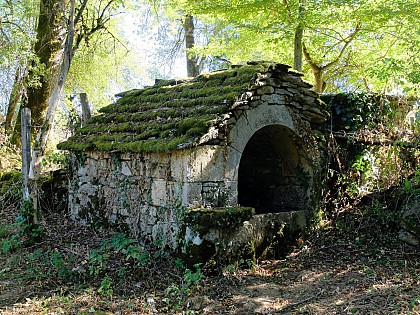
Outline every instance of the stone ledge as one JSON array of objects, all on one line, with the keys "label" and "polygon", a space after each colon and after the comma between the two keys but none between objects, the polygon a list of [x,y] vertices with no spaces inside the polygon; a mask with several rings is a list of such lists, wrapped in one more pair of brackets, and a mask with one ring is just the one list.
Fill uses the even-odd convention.
[{"label": "stone ledge", "polygon": [[200,233],[206,233],[209,229],[213,228],[218,229],[232,228],[241,225],[245,221],[249,220],[255,213],[255,209],[250,207],[228,207],[224,208],[205,208],[195,209],[188,212],[184,218],[184,222],[192,226],[194,230]]}]

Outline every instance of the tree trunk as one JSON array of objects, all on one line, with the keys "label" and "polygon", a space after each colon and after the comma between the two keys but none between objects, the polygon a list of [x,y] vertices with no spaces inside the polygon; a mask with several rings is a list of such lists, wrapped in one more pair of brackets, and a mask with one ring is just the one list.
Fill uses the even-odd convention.
[{"label": "tree trunk", "polygon": [[82,120],[81,125],[82,127],[86,126],[91,116],[88,99],[86,93],[80,93],[80,99],[82,110]]},{"label": "tree trunk", "polygon": [[314,86],[314,90],[318,93],[322,93],[325,89],[325,83],[323,80],[323,70],[321,69],[318,70],[320,71],[313,71],[315,85]]},{"label": "tree trunk", "polygon": [[[40,127],[43,123],[49,103],[49,99],[60,71],[60,65],[63,58],[63,47],[65,35],[66,19],[65,13],[68,6],[68,0],[40,0],[40,9],[37,30],[37,39],[34,49],[36,55],[39,60],[39,66],[36,62],[31,66],[37,68],[29,72],[29,80],[33,80],[37,70],[43,69],[39,77],[39,83],[27,86],[27,102],[26,106],[31,109],[32,115],[32,125]],[[33,128],[34,132],[37,130]]]},{"label": "tree trunk", "polygon": [[27,235],[31,238],[37,237],[32,233],[38,224],[37,199],[31,199],[38,196],[31,193],[33,189],[33,183],[29,178],[31,159],[31,109],[24,107],[21,111],[21,131],[22,136],[21,140],[22,146],[22,166],[23,188],[23,200],[21,214],[24,218],[27,225],[24,230]]},{"label": "tree trunk", "polygon": [[17,118],[17,113],[19,110],[18,106],[21,100],[22,95],[24,90],[24,86],[23,82],[25,76],[23,68],[24,66],[22,61],[18,66],[15,76],[12,91],[9,100],[6,117],[5,124],[5,131],[6,135],[10,138],[13,133],[16,124]]},{"label": "tree trunk", "polygon": [[30,198],[28,183],[31,155],[31,134],[30,130],[31,112],[29,108],[23,108],[21,112],[21,119],[22,141],[21,139],[22,145],[22,164],[23,186],[23,202],[28,201]]},{"label": "tree trunk", "polygon": [[[47,111],[41,127],[36,137],[33,148],[30,168],[29,177],[32,183],[30,186],[32,199],[37,201],[37,183],[40,174],[42,157],[43,157],[50,132],[54,123],[55,111],[63,91],[66,78],[70,68],[71,60],[73,56],[74,26],[75,0],[70,0],[71,5],[68,29],[64,49],[64,53],[62,55],[60,71],[57,79],[54,83],[51,94],[49,94]],[[35,202],[34,207],[34,211],[37,211],[37,205]]]},{"label": "tree trunk", "polygon": [[302,71],[302,65],[303,57],[302,46],[303,32],[303,28],[300,24],[295,31],[294,44],[294,69],[300,72]]},{"label": "tree trunk", "polygon": [[304,0],[300,3],[299,10],[299,21],[300,21],[295,31],[294,42],[294,69],[300,72],[302,71],[303,55],[303,40],[304,26],[302,21],[304,20],[305,11],[305,7],[306,1]]},{"label": "tree trunk", "polygon": [[302,48],[303,54],[307,63],[308,63],[313,73],[315,82],[314,90],[319,93],[323,93],[326,87],[326,83],[323,79],[323,75],[334,66],[338,65],[346,50],[351,43],[355,38],[361,29],[361,23],[362,22],[358,21],[355,28],[353,32],[347,36],[347,38],[342,40],[343,45],[342,46],[339,53],[335,59],[328,63],[324,65],[317,65],[311,56],[306,46],[303,43]]},{"label": "tree trunk", "polygon": [[187,73],[188,77],[194,77],[198,75],[199,73],[198,65],[196,56],[189,51],[190,49],[194,47],[195,43],[194,32],[194,19],[192,15],[187,14],[184,18],[185,18],[183,25],[185,34],[186,59],[187,63]]}]

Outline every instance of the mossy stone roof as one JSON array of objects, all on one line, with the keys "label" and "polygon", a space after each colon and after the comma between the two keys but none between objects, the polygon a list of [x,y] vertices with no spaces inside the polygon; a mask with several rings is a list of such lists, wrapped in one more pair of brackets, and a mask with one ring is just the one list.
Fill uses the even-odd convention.
[{"label": "mossy stone roof", "polygon": [[162,80],[153,86],[129,91],[119,94],[120,98],[114,103],[101,109],[100,114],[91,118],[88,125],[78,130],[77,134],[58,145],[59,149],[75,151],[97,150],[102,151],[135,152],[166,152],[193,146],[199,143],[201,137],[206,134],[211,126],[218,124],[233,106],[255,81],[260,73],[264,73],[274,68],[288,70],[289,66],[264,62],[256,62],[240,66],[236,66],[228,69],[200,75],[192,79],[178,80]]}]

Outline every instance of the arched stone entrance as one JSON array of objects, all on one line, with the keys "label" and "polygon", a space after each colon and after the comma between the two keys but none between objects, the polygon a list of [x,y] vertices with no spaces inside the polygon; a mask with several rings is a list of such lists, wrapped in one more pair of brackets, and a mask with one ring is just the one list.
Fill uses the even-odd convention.
[{"label": "arched stone entrance", "polygon": [[255,132],[246,145],[241,157],[238,174],[238,203],[243,206],[247,206],[255,208],[257,213],[271,213],[292,211],[307,210],[308,192],[310,181],[310,171],[303,155],[299,139],[289,127],[278,125],[269,125],[260,129]]}]

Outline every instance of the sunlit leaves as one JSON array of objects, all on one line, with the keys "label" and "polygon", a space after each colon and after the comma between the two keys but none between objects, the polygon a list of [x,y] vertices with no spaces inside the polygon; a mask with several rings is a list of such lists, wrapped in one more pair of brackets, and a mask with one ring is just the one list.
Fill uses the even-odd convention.
[{"label": "sunlit leaves", "polygon": [[[396,87],[407,88],[417,81],[414,57],[420,54],[418,16],[420,12],[420,4],[415,0],[394,1],[378,0],[295,0],[285,1],[263,0],[207,0],[198,2],[191,0],[178,1],[179,5],[201,19],[211,23],[217,23],[223,31],[213,37],[206,48],[197,49],[202,53],[224,55],[232,61],[247,60],[251,58],[266,59],[289,63],[293,52],[293,36],[297,26],[301,25],[304,29],[304,42],[314,63],[321,67],[333,63],[326,71],[323,78],[329,85],[329,90],[355,88],[390,91]],[[304,15],[299,15],[299,6],[304,6]],[[352,35],[357,27],[360,28],[356,35]],[[308,64],[303,71],[309,72]],[[387,62],[394,59],[394,64]]]}]

